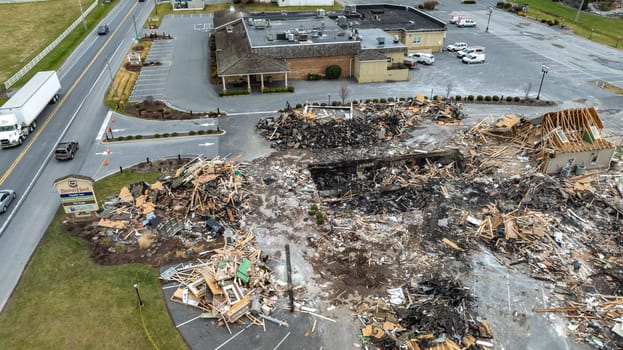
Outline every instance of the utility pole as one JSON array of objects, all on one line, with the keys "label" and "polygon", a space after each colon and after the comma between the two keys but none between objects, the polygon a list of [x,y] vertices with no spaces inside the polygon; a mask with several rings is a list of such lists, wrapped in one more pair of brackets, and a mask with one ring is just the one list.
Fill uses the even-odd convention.
[{"label": "utility pole", "polygon": [[157,5],[157,0],[154,0],[154,5],[155,13],[157,16],[158,12]]},{"label": "utility pole", "polygon": [[491,16],[493,11],[493,7],[489,6],[488,8],[489,14],[486,28],[485,32],[488,32],[489,31],[489,27]]},{"label": "utility pole", "polygon": [[548,73],[549,69],[549,67],[545,65],[542,65],[542,70],[541,68],[542,74],[542,76],[538,92],[536,99],[539,100],[540,98],[541,89],[542,87],[545,75]]}]

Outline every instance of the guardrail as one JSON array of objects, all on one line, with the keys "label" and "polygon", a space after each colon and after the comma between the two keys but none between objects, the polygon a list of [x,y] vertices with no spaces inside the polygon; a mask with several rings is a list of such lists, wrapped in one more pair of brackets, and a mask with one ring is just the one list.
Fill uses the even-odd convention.
[{"label": "guardrail", "polygon": [[24,76],[64,39],[68,35],[76,28],[97,5],[99,1],[95,0],[86,10],[84,10],[81,14],[64,32],[45,48],[27,64],[11,77],[3,83],[5,91],[7,90]]}]

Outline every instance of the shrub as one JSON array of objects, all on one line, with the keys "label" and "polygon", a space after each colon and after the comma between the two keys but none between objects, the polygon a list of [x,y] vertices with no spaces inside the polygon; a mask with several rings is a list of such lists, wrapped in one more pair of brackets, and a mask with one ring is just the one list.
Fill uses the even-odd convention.
[{"label": "shrub", "polygon": [[174,137],[178,136],[178,133],[177,132],[173,132],[172,131],[171,136]]},{"label": "shrub", "polygon": [[294,106],[296,107],[294,108],[299,109],[303,107],[302,104],[299,103]]},{"label": "shrub", "polygon": [[228,90],[219,92],[219,96],[223,97],[224,96],[246,95],[250,94],[250,92],[246,89],[230,89]]},{"label": "shrub", "polygon": [[472,95],[468,95],[467,99],[470,101],[473,101],[474,100],[474,96]]},{"label": "shrub", "polygon": [[322,225],[326,222],[325,221],[323,214],[321,212],[317,212],[316,215],[316,222],[318,225]]},{"label": "shrub", "polygon": [[170,134],[168,133],[164,133],[163,132],[162,137],[166,137],[165,138],[170,136]]},{"label": "shrub", "polygon": [[322,76],[320,74],[312,73],[308,73],[307,78],[308,82],[309,81],[321,80]]},{"label": "shrub", "polygon": [[119,136],[114,139],[117,141],[122,141],[126,139],[124,136]]},{"label": "shrub", "polygon": [[491,99],[491,96],[485,96],[484,99],[486,101],[491,101],[492,97]]},{"label": "shrub", "polygon": [[370,99],[366,99],[365,102],[367,104],[371,103],[373,101]]},{"label": "shrub", "polygon": [[380,103],[385,103],[388,101],[384,98],[380,98],[379,102],[380,100]]},{"label": "shrub", "polygon": [[481,95],[478,95],[476,98],[477,101],[481,101],[485,98]]},{"label": "shrub", "polygon": [[337,79],[340,77],[342,69],[339,65],[331,65],[327,67],[325,71],[325,75],[326,79],[333,80]]},{"label": "shrub", "polygon": [[199,135],[203,135],[207,132],[204,130],[200,130],[196,133]]},{"label": "shrub", "polygon": [[421,4],[418,4],[417,8],[418,6],[418,9],[423,10],[424,8],[425,7]]},{"label": "shrub", "polygon": [[423,4],[423,9],[428,10],[434,10],[437,4],[439,3],[436,1],[425,1]]},{"label": "shrub", "polygon": [[372,101],[374,103],[378,103],[379,101],[379,99],[375,98],[373,98]]},{"label": "shrub", "polygon": [[192,130],[190,131],[189,131],[188,135],[191,136],[195,135],[196,133],[196,131]]},{"label": "shrub", "polygon": [[496,7],[499,8],[504,8],[506,3],[507,2],[502,1],[498,1],[496,4]]},{"label": "shrub", "polygon": [[438,95],[434,95],[433,98],[434,102],[435,101],[439,100],[439,96]]},{"label": "shrub", "polygon": [[394,98],[392,97],[391,97],[386,100],[389,102],[394,102]]},{"label": "shrub", "polygon": [[407,99],[403,97],[401,97],[400,96],[399,101],[404,101]]},{"label": "shrub", "polygon": [[462,0],[462,3],[465,4],[476,4],[476,0]]},{"label": "shrub", "polygon": [[492,96],[492,100],[497,102],[498,101],[500,100],[500,97],[496,95],[494,96]]},{"label": "shrub", "polygon": [[290,87],[280,87],[268,88],[264,88],[262,91],[262,93],[271,93],[290,92],[294,92],[294,87],[292,86],[288,86]]},{"label": "shrub", "polygon": [[216,133],[216,131],[212,129],[208,129],[206,132],[208,135]]},{"label": "shrub", "polygon": [[507,96],[506,99],[507,102],[510,102],[514,99],[510,96]]},{"label": "shrub", "polygon": [[154,138],[160,138],[161,136],[161,135],[157,133],[158,134],[154,134]]},{"label": "shrub", "polygon": [[520,97],[516,96],[515,95],[514,100],[515,102],[519,102],[521,99]]},{"label": "shrub", "polygon": [[456,95],[455,98],[455,100],[460,101],[461,101],[462,97],[461,95]]},{"label": "shrub", "polygon": [[327,106],[327,103],[323,103],[325,102],[321,103],[320,104],[321,107]]},{"label": "shrub", "polygon": [[359,104],[359,100],[355,100],[357,99],[353,100],[352,101],[353,106],[354,105],[358,105]]},{"label": "shrub", "polygon": [[143,138],[143,135],[137,135],[136,134],[135,139],[139,140]]}]

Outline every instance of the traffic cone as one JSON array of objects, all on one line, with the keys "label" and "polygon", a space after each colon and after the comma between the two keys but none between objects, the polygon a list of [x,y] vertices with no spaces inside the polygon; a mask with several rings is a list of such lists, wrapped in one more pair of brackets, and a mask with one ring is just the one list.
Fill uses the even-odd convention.
[{"label": "traffic cone", "polygon": [[106,159],[104,159],[103,164],[104,166],[108,166],[109,165],[109,161]]}]

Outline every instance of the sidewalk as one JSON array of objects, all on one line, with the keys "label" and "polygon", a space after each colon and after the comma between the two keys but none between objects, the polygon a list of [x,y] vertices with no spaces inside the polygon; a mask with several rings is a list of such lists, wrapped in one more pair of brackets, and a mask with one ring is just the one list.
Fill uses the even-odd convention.
[{"label": "sidewalk", "polygon": [[179,133],[186,133],[190,131],[209,130],[217,130],[219,127],[219,120],[216,118],[206,118],[186,120],[171,120],[167,121],[143,119],[127,116],[120,113],[111,111],[107,115],[102,125],[98,134],[98,140],[104,139],[108,127],[110,128],[114,137],[124,136],[122,137],[141,135],[149,135],[178,132]]}]

